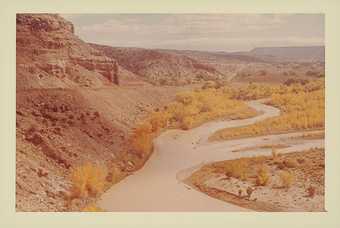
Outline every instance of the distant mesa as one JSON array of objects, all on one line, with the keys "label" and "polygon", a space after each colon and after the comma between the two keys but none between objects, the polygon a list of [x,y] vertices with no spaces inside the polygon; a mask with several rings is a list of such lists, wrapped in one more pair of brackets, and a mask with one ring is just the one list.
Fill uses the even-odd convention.
[{"label": "distant mesa", "polygon": [[296,47],[259,47],[255,48],[248,52],[239,52],[234,54],[256,57],[265,61],[278,62],[325,62],[325,46],[304,46]]}]

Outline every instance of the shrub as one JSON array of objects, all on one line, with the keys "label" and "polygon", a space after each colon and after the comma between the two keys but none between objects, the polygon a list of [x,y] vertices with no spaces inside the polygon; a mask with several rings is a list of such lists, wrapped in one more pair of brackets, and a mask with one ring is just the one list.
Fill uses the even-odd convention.
[{"label": "shrub", "polygon": [[262,165],[258,168],[257,173],[256,184],[260,186],[265,186],[269,183],[270,179],[268,167],[266,166]]},{"label": "shrub", "polygon": [[248,164],[246,160],[244,159],[238,159],[234,161],[233,161],[228,165],[225,168],[225,170],[226,176],[233,177],[238,179],[245,180],[247,179],[247,170]]},{"label": "shrub", "polygon": [[222,129],[216,132],[210,139],[228,139],[260,135],[264,135],[294,130],[317,129],[324,128],[325,109],[324,104],[324,96],[325,92],[323,80],[314,80],[304,85],[298,84],[293,84],[289,86],[262,86],[251,84],[247,87],[242,87],[238,90],[226,89],[224,87],[224,93],[229,93],[231,98],[238,99],[253,99],[267,97],[271,96],[271,100],[265,103],[279,108],[282,112],[282,115],[265,119],[254,124],[233,128]]},{"label": "shrub", "polygon": [[152,151],[153,145],[153,141],[152,143],[153,138],[152,136],[153,128],[151,124],[147,122],[145,122],[141,124],[134,130],[133,134],[130,138],[130,144],[132,148],[132,149],[137,155],[142,157],[146,154],[148,154]]},{"label": "shrub", "polygon": [[188,130],[188,129],[192,128],[194,121],[192,117],[188,116],[189,117],[186,117],[183,119],[181,128],[184,130]]},{"label": "shrub", "polygon": [[282,187],[287,188],[291,187],[291,186],[294,182],[295,181],[295,177],[294,177],[293,173],[292,173],[288,171],[282,171],[279,176],[281,181]]},{"label": "shrub", "polygon": [[249,186],[246,190],[247,194],[247,198],[250,199],[251,196],[254,191],[254,189],[253,188]]},{"label": "shrub", "polygon": [[75,168],[71,171],[72,190],[72,194],[74,198],[85,198],[89,196],[95,196],[99,193],[102,192],[105,184],[105,180],[107,173],[106,167],[101,166],[88,163],[87,164],[79,166]]},{"label": "shrub", "polygon": [[239,189],[238,191],[238,195],[241,199],[242,195],[242,189]]},{"label": "shrub", "polygon": [[298,164],[297,163],[295,159],[287,159],[283,161],[284,165],[288,168],[293,168],[297,167]]},{"label": "shrub", "polygon": [[170,125],[174,127],[179,127],[183,129],[188,129],[209,120],[218,118],[222,117],[237,118],[246,118],[257,114],[242,101],[231,100],[229,94],[224,94],[224,88],[217,89],[213,88],[207,88],[205,89],[197,89],[193,91],[177,93],[176,97],[176,101],[169,104],[167,110],[160,115],[167,113],[167,119]]},{"label": "shrub", "polygon": [[135,135],[129,140],[131,140],[131,144],[133,151],[137,153],[138,155],[143,156],[146,154],[148,154],[152,151],[153,147],[153,143],[152,141],[153,139],[151,134],[143,133],[145,134],[141,134]]},{"label": "shrub", "polygon": [[140,135],[152,133],[152,125],[150,123],[146,122],[139,124],[138,127],[137,126],[134,130],[134,134],[136,135]]},{"label": "shrub", "polygon": [[166,114],[164,113],[159,112],[156,112],[152,113],[149,121],[151,125],[152,132],[156,132],[162,128],[166,127],[168,119]]},{"label": "shrub", "polygon": [[313,198],[315,196],[316,192],[316,188],[313,186],[311,186],[307,188],[307,196],[311,198]]},{"label": "shrub", "polygon": [[191,103],[192,102],[194,98],[193,99],[194,94],[191,92],[186,92],[188,91],[184,92],[183,92],[176,94],[176,101],[186,105]]},{"label": "shrub", "polygon": [[93,204],[91,204],[82,209],[82,212],[104,212],[104,210],[97,206]]}]

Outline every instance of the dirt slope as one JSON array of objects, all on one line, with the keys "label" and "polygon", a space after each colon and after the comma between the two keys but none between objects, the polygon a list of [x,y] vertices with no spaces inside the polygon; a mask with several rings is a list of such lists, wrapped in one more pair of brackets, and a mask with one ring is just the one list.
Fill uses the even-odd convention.
[{"label": "dirt slope", "polygon": [[96,48],[104,52],[109,57],[116,59],[121,66],[146,80],[147,81],[153,84],[170,85],[180,85],[193,83],[202,81],[203,80],[211,80],[224,78],[222,74],[212,66],[203,63],[190,57],[173,52],[169,52],[160,50],[137,48],[122,48],[91,44],[91,46]]},{"label": "dirt slope", "polygon": [[[125,145],[125,140],[128,136],[129,131],[148,111],[160,106],[162,102],[168,102],[176,92],[176,88],[167,89],[163,88],[147,87],[149,88],[122,88],[114,90],[110,88],[104,88],[97,91],[90,89],[86,90],[62,89],[36,89],[21,91],[17,95],[17,119],[16,123],[17,153],[16,205],[18,211],[52,211],[69,210],[65,206],[65,195],[70,191],[70,184],[68,178],[71,169],[76,166],[88,162],[102,164],[109,167],[119,164],[123,170],[126,164],[121,162],[121,153]],[[79,202],[80,207],[83,202]]]},{"label": "dirt slope", "polygon": [[[16,211],[59,211],[70,210],[65,203],[70,190],[69,174],[72,168],[87,162],[102,164],[109,168],[115,166],[124,171],[127,165],[122,154],[129,133],[133,126],[150,111],[173,98],[177,91],[182,88],[170,87],[157,87],[149,85],[141,80],[132,73],[120,66],[115,59],[107,57],[81,40],[73,34],[73,25],[57,15],[45,14],[17,14],[17,45],[16,136]],[[75,202],[71,209],[78,209],[84,205],[85,201]]]}]

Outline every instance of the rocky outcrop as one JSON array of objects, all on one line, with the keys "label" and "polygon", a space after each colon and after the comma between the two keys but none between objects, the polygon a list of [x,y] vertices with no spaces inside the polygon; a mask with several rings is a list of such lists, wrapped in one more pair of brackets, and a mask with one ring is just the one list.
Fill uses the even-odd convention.
[{"label": "rocky outcrop", "polygon": [[74,28],[72,23],[55,14],[17,14],[17,89],[38,88],[70,88],[79,86],[82,87],[99,87],[108,84],[119,84],[118,65],[116,60],[106,56],[100,51],[92,47],[78,38],[74,33]]},{"label": "rocky outcrop", "polygon": [[70,33],[74,33],[74,28],[72,23],[65,20],[60,17],[56,14],[18,14],[16,20],[16,21],[17,26],[29,26],[32,32],[36,32],[43,31],[48,32],[60,30],[64,30],[70,32]]},{"label": "rocky outcrop", "polygon": [[93,58],[71,57],[71,62],[75,64],[75,65],[79,65],[83,67],[89,71],[95,71],[99,73],[109,80],[109,81],[118,85],[119,85],[118,74],[118,65],[116,61],[110,58],[99,58],[97,59]]}]

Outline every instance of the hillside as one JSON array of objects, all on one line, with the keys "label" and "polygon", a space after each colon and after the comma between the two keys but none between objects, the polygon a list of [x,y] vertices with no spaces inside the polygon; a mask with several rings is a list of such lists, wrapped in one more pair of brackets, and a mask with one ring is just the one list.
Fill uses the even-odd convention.
[{"label": "hillside", "polygon": [[[260,48],[249,52],[228,53],[222,52],[197,51],[189,50],[150,49],[136,48],[121,48],[92,44],[91,46],[105,53],[107,57],[113,58],[118,61],[119,65],[148,82],[153,84],[168,85],[179,85],[197,83],[207,80],[227,80],[237,82],[262,82],[277,83],[284,82],[290,78],[311,79],[324,76],[324,62],[320,61],[316,62],[306,61],[306,56],[313,57],[318,55],[318,48],[311,48],[307,47],[295,50],[293,47],[292,52],[285,48],[268,48],[270,52]],[[310,51],[305,55],[300,52],[305,49]]]},{"label": "hillside", "polygon": [[172,53],[189,57],[216,69],[223,75],[223,79],[235,82],[258,82],[277,83],[284,82],[290,78],[309,79],[314,79],[318,77],[322,77],[324,73],[324,51],[323,47],[310,47],[286,48],[274,47],[272,48],[256,48],[249,52],[236,52],[232,53],[224,52],[199,51],[187,50],[158,50],[163,52]]},{"label": "hillside", "polygon": [[160,50],[137,48],[122,48],[91,44],[91,46],[104,52],[108,57],[116,59],[121,66],[139,76],[145,80],[153,84],[168,85],[181,85],[201,82],[205,80],[212,80],[221,79],[225,76],[222,74],[211,65],[203,63],[200,61],[179,53]]},{"label": "hillside", "polygon": [[146,83],[137,76],[120,66],[115,59],[107,57],[74,35],[73,30],[73,25],[59,16],[50,14],[17,14],[17,43],[16,134],[16,211],[56,211],[77,210],[87,203],[83,200],[78,200],[72,206],[66,205],[71,186],[69,176],[72,169],[78,166],[89,162],[109,167],[115,167],[122,177],[127,174],[126,168],[129,164],[130,171],[140,168],[146,158],[130,154],[125,158],[126,140],[133,127],[151,111],[160,106],[165,102],[169,102],[181,88],[175,87],[155,87]]}]

